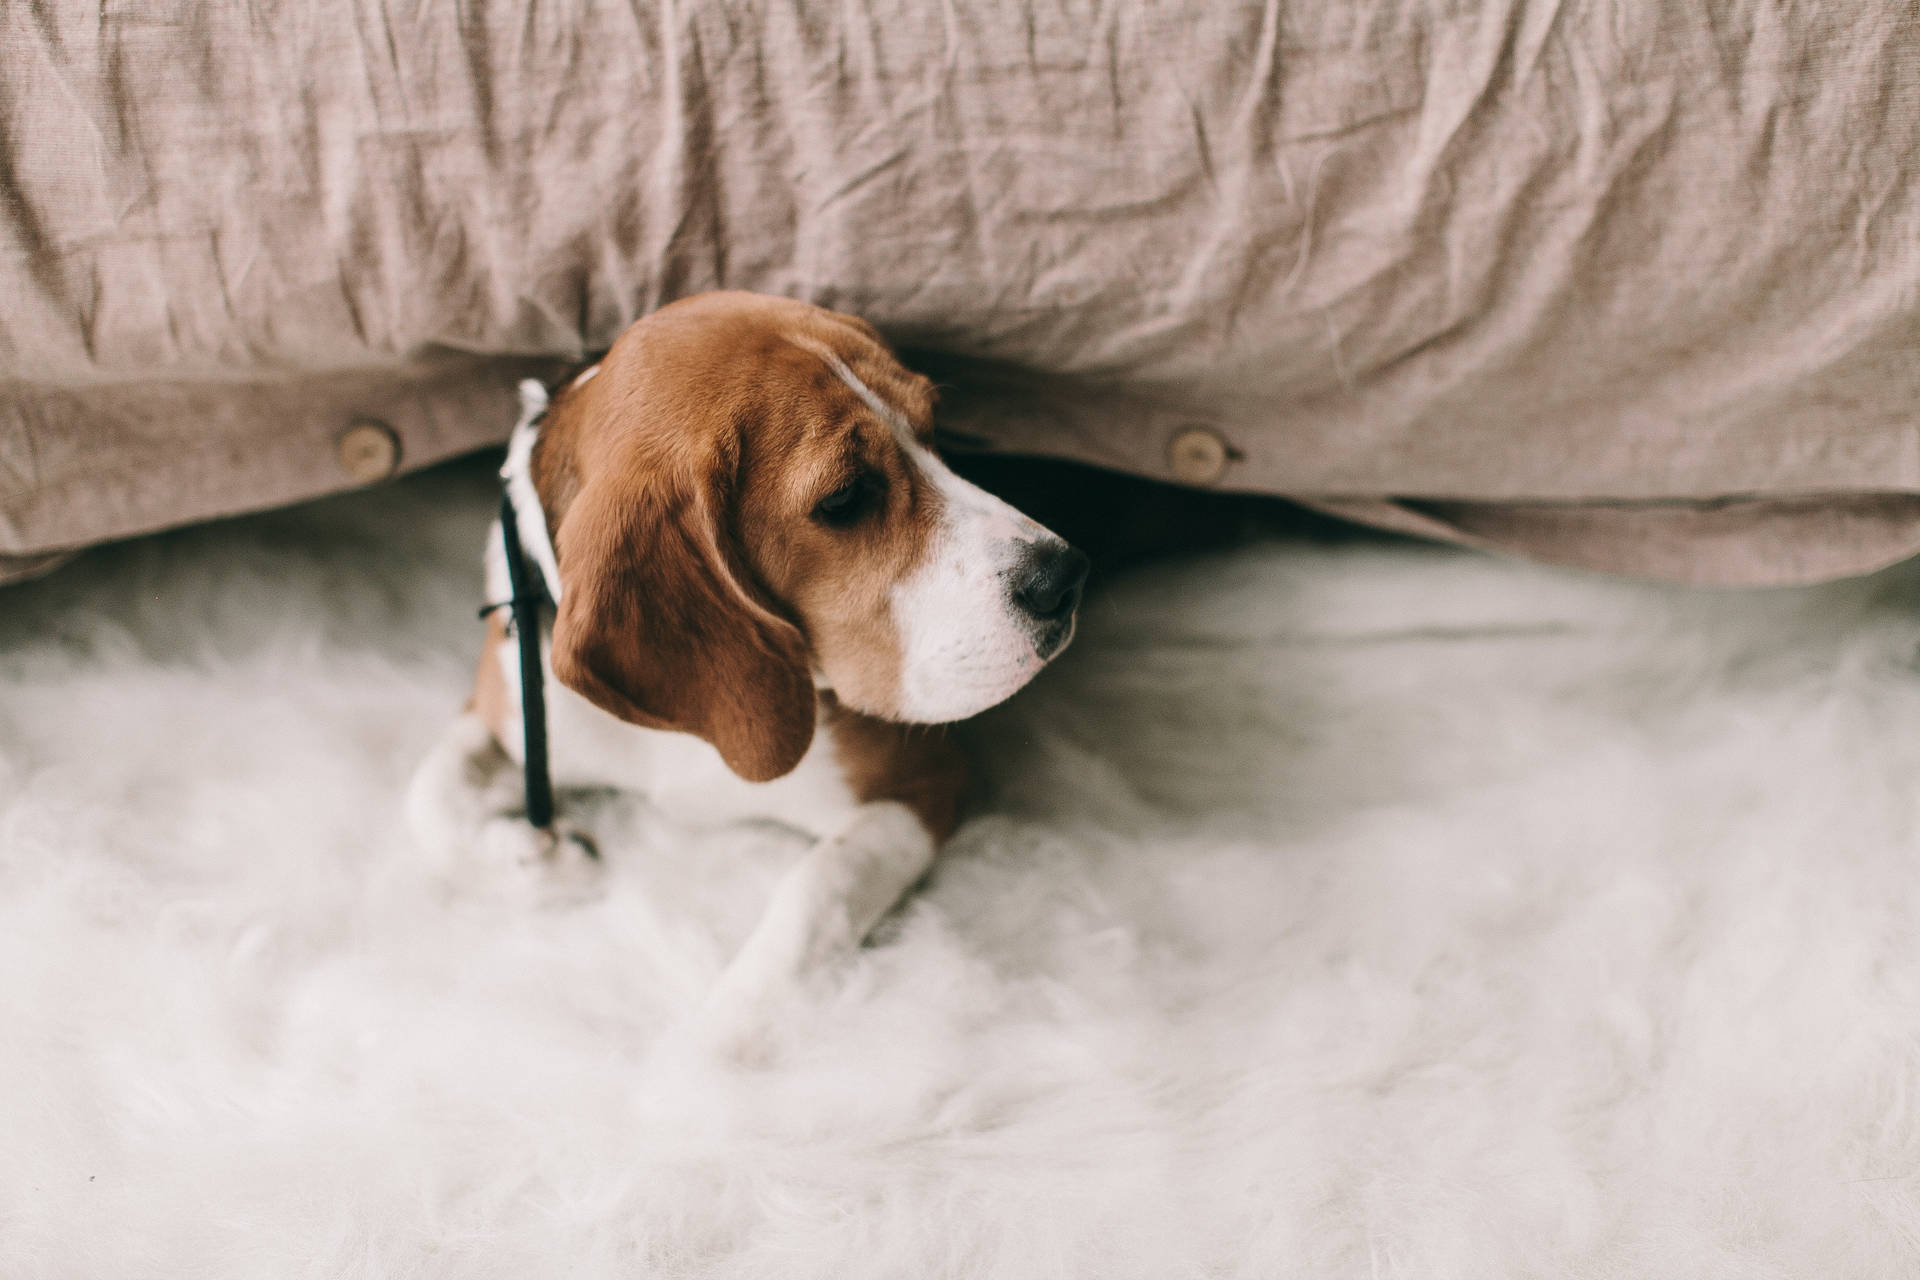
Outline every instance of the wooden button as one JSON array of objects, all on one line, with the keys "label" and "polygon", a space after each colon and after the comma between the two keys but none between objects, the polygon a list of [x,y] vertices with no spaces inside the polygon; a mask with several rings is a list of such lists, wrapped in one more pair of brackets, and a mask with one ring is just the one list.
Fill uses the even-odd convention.
[{"label": "wooden button", "polygon": [[339,436],[336,443],[338,460],[345,471],[356,483],[371,483],[391,476],[397,468],[400,456],[399,439],[386,424],[368,419],[357,421]]},{"label": "wooden button", "polygon": [[1218,481],[1224,473],[1231,453],[1220,435],[1208,428],[1195,426],[1182,429],[1173,436],[1168,446],[1167,461],[1174,478],[1188,485],[1210,485]]}]

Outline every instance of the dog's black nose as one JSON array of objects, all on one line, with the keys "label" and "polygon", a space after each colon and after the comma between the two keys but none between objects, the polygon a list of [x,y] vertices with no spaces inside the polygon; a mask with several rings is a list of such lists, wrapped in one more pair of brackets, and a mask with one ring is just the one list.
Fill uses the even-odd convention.
[{"label": "dog's black nose", "polygon": [[1077,607],[1090,562],[1085,554],[1063,542],[1046,544],[1035,544],[1029,547],[1026,561],[1016,573],[1012,589],[1014,601],[1036,618],[1046,620],[1066,617]]}]

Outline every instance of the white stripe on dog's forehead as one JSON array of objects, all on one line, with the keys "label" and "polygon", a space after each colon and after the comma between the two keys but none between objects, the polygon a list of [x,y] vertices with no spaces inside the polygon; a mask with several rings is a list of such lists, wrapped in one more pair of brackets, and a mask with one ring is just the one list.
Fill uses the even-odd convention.
[{"label": "white stripe on dog's forehead", "polygon": [[994,534],[1011,538],[1035,536],[1043,532],[1041,527],[995,496],[956,475],[929,445],[916,436],[905,416],[885,403],[830,349],[806,339],[794,339],[798,344],[819,355],[863,402],[888,425],[902,449],[945,499],[948,509],[946,520],[950,525],[962,512],[987,519]]},{"label": "white stripe on dog's forehead", "polygon": [[856,395],[868,407],[891,429],[899,443],[909,448],[922,447],[906,417],[884,401],[853,372],[843,359],[825,345],[805,338],[793,338],[795,343],[819,356]]}]

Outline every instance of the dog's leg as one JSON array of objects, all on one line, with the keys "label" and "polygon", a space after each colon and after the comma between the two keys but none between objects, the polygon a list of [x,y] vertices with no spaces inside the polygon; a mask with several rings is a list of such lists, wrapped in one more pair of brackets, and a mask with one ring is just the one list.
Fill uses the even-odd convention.
[{"label": "dog's leg", "polygon": [[549,900],[577,897],[597,879],[597,860],[588,837],[560,818],[547,831],[534,828],[524,819],[524,788],[519,768],[505,753],[484,721],[470,710],[456,718],[420,764],[409,787],[405,809],[416,840],[445,872],[463,874],[475,867],[513,896]]},{"label": "dog's leg", "polygon": [[936,844],[923,821],[906,805],[892,800],[861,804],[846,827],[819,842],[780,882],[764,915],[713,991],[708,1010],[727,1048],[748,1048],[767,1011],[793,993],[808,975],[829,968],[832,960],[853,950],[931,865]]}]

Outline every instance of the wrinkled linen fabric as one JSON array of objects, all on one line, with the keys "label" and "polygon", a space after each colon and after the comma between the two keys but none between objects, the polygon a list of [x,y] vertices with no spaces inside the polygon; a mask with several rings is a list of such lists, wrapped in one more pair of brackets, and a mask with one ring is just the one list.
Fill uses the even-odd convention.
[{"label": "wrinkled linen fabric", "polygon": [[1228,445],[1223,487],[1293,495],[1361,519],[1602,568],[1706,582],[1800,581],[1863,571],[1920,550],[1920,192],[1920,21],[1909,6],[1300,0],[1288,5],[855,0],[845,3],[425,6],[217,2],[198,6],[8,5],[0,14],[0,548],[21,565],[68,547],[347,487],[335,440],[366,418],[393,431],[406,469],[504,438],[517,377],[553,375],[665,300],[721,285],[790,294],[863,314],[943,377],[948,427],[980,448],[1063,456],[1170,479],[1169,440],[1201,425]]}]

